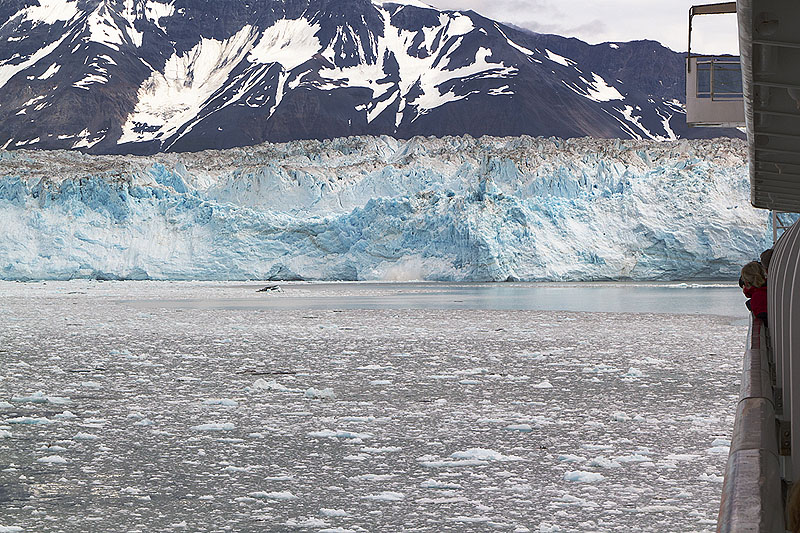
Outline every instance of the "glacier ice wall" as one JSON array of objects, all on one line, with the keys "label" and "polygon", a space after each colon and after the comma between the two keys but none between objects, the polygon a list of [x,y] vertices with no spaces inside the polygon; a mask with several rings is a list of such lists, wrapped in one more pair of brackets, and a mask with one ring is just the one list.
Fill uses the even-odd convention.
[{"label": "glacier ice wall", "polygon": [[90,156],[74,152],[0,151],[0,278],[9,280],[91,278],[140,279],[508,280],[664,280],[736,277],[739,267],[770,245],[767,213],[750,207],[745,142],[733,139],[662,142],[589,139],[464,137],[396,139],[385,137],[354,137],[321,141],[299,141],[219,151],[148,156]]}]

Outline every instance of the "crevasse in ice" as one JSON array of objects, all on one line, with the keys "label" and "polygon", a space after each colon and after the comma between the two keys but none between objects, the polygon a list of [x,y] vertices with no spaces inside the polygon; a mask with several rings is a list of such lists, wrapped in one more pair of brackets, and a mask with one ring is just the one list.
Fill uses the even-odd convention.
[{"label": "crevasse in ice", "polygon": [[663,280],[735,277],[741,265],[771,245],[767,212],[750,207],[745,142],[733,139],[660,142],[626,140],[463,137],[397,139],[386,137],[354,137],[321,141],[298,141],[227,150],[147,156],[90,156],[75,152],[0,151],[0,279],[152,279],[493,280]]}]

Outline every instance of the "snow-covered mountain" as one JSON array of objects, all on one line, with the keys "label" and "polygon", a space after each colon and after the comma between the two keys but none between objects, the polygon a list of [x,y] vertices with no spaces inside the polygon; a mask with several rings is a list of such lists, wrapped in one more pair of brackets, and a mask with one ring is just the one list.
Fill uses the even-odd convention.
[{"label": "snow-covered mountain", "polygon": [[218,151],[148,156],[92,156],[73,151],[0,151],[0,279],[132,278],[137,279],[308,279],[551,280],[736,278],[740,266],[770,245],[766,212],[750,207],[745,142],[737,139],[668,141],[470,137],[396,139],[388,137],[355,137],[322,141],[310,140]]},{"label": "snow-covered mountain", "polygon": [[0,148],[78,149],[94,153],[151,153],[253,145],[262,142],[372,134],[406,138],[418,135],[538,135],[668,139],[720,135],[720,130],[687,129],[683,107],[683,57],[651,41],[589,45],[576,39],[528,33],[494,22],[473,12],[440,11],[415,0],[380,2],[357,0],[4,0],[0,5]]}]

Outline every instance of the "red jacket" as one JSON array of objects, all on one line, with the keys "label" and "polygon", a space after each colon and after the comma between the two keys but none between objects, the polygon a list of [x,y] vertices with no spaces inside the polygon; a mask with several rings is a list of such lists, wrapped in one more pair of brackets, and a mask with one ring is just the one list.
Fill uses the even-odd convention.
[{"label": "red jacket", "polygon": [[766,285],[762,287],[747,287],[743,289],[743,291],[746,297],[751,298],[745,303],[755,316],[765,321],[767,314],[767,287]]}]

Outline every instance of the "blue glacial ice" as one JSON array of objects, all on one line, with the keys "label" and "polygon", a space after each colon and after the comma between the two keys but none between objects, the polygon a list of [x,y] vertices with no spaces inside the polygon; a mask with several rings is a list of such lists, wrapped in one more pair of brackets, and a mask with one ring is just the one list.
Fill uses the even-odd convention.
[{"label": "blue glacial ice", "polygon": [[745,142],[733,139],[658,142],[630,140],[464,137],[396,139],[385,137],[357,137],[320,141],[299,141],[227,150],[147,156],[90,156],[75,152],[0,151],[0,278],[8,280],[89,278],[108,279],[166,279],[453,280],[457,281],[550,280],[657,280],[735,278],[740,266],[771,245],[767,212],[750,207]]}]

